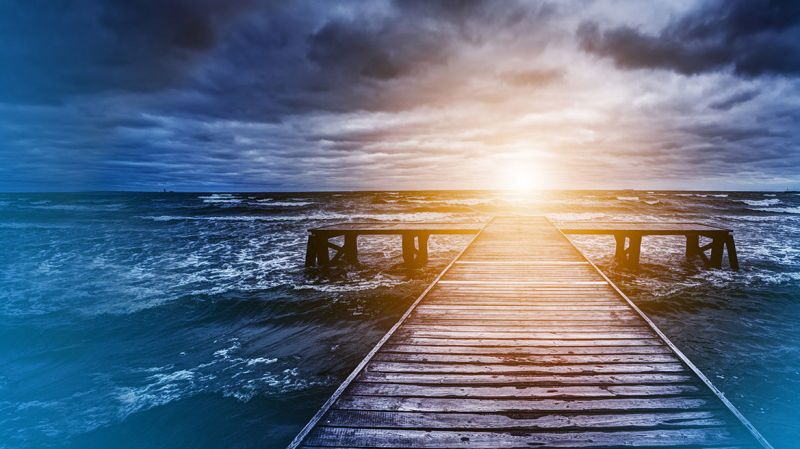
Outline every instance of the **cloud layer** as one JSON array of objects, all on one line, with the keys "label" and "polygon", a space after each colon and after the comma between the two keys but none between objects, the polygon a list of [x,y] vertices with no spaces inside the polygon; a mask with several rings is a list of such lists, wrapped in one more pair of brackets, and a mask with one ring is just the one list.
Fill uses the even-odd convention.
[{"label": "cloud layer", "polygon": [[100,1],[56,2],[31,0],[0,7],[0,86],[1,190],[127,189],[224,190],[290,190],[502,187],[507,174],[521,169],[532,174],[539,186],[554,188],[780,188],[800,182],[794,170],[800,163],[797,131],[800,8],[791,3],[749,1],[672,3],[580,2],[387,1],[291,2],[247,0]]}]

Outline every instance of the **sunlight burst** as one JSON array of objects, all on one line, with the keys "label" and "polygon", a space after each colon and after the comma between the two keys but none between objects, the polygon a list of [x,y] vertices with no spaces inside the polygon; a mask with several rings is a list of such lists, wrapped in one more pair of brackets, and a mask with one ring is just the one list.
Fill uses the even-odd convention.
[{"label": "sunlight burst", "polygon": [[520,164],[508,168],[499,175],[499,185],[501,189],[517,193],[529,193],[542,187],[540,174],[528,164]]}]

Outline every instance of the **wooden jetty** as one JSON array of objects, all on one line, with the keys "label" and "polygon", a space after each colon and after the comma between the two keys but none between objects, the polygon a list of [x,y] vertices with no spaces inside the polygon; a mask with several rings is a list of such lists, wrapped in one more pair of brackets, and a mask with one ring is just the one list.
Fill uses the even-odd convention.
[{"label": "wooden jetty", "polygon": [[289,448],[510,448],[533,447],[614,448],[618,447],[727,448],[771,447],[760,434],[652,322],[547,219],[540,217],[493,218],[443,271],[351,373],[291,443]]},{"label": "wooden jetty", "polygon": [[[730,269],[739,270],[738,259],[733,235],[731,230],[698,223],[676,222],[564,222],[557,225],[566,234],[586,234],[597,235],[601,234],[614,235],[616,242],[616,250],[615,257],[619,263],[635,268],[639,264],[642,236],[684,236],[686,240],[686,258],[700,257],[709,268],[721,268],[725,250],[727,249]],[[700,238],[706,238],[711,241],[700,246]],[[710,255],[705,254],[710,249]]]},{"label": "wooden jetty", "polygon": [[[632,268],[638,267],[640,258],[642,238],[646,236],[684,236],[686,240],[686,258],[700,257],[706,266],[712,268],[721,268],[726,248],[730,269],[738,270],[739,266],[732,230],[698,223],[678,222],[560,222],[555,225],[566,234],[614,235],[616,242],[616,259],[619,264]],[[309,230],[306,258],[306,266],[328,265],[339,261],[358,262],[357,240],[360,235],[398,235],[402,237],[402,251],[404,262],[410,266],[424,265],[428,258],[427,242],[430,235],[439,234],[475,234],[483,228],[483,224],[475,223],[343,223]],[[331,239],[343,236],[343,244],[332,243]],[[701,238],[705,238],[710,241],[701,246]],[[332,258],[329,250],[335,250]]]}]

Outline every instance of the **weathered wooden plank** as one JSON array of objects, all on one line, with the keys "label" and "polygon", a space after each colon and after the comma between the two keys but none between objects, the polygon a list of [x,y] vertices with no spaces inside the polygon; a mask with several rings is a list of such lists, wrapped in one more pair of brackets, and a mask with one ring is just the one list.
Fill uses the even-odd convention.
[{"label": "weathered wooden plank", "polygon": [[542,347],[492,346],[467,346],[449,345],[445,346],[398,344],[387,344],[382,349],[381,353],[414,353],[437,354],[479,354],[490,355],[494,354],[509,355],[600,355],[627,354],[673,354],[669,349],[662,346],[602,346],[580,347]]},{"label": "weathered wooden plank", "polygon": [[588,415],[532,414],[507,415],[503,414],[395,412],[348,410],[333,410],[324,421],[324,425],[339,427],[374,427],[385,428],[466,430],[473,429],[499,430],[524,429],[528,430],[539,429],[577,430],[586,429],[676,428],[723,426],[728,424],[715,413],[708,411],[600,414]]},{"label": "weathered wooden plank", "polygon": [[570,412],[579,413],[609,411],[622,411],[695,410],[718,409],[717,405],[711,398],[695,397],[616,398],[612,399],[520,399],[432,398],[376,396],[362,396],[346,394],[334,405],[334,409],[345,410],[363,410],[429,412],[499,413],[518,412],[532,413],[539,412]]},{"label": "weathered wooden plank", "polygon": [[531,332],[527,333],[511,332],[484,332],[480,333],[468,332],[448,331],[446,330],[416,329],[405,328],[396,334],[399,336],[424,337],[455,338],[467,336],[486,336],[490,338],[503,339],[501,338],[514,339],[523,336],[530,339],[553,339],[570,340],[577,339],[582,340],[587,339],[591,340],[598,339],[635,339],[646,338],[653,335],[647,331],[631,331],[605,332]]},{"label": "weathered wooden plank", "polygon": [[451,373],[491,373],[495,374],[526,373],[530,374],[539,373],[580,374],[603,373],[615,373],[686,372],[686,370],[681,364],[673,363],[608,364],[568,364],[551,366],[543,365],[526,365],[512,364],[502,365],[460,364],[372,361],[366,368],[371,371],[386,372]]},{"label": "weathered wooden plank", "polygon": [[599,320],[595,319],[569,320],[557,320],[535,319],[524,320],[520,319],[516,320],[480,319],[461,318],[457,317],[450,318],[446,317],[427,317],[419,316],[405,326],[443,325],[466,326],[502,326],[510,328],[518,327],[555,326],[563,328],[586,326],[607,326],[637,328],[643,328],[641,322],[633,319],[619,320]]},{"label": "weathered wooden plank", "polygon": [[[524,308],[518,310],[487,307],[480,310],[472,309],[448,308],[443,309],[437,308],[423,308],[414,311],[414,315],[446,315],[456,313],[470,315],[486,315],[484,316],[516,314],[520,316],[531,317],[583,317],[598,318],[610,320],[614,320],[625,317],[630,318],[635,318],[635,314],[628,310],[623,309],[611,310],[567,310],[551,309],[544,307],[535,309],[536,306],[520,306]],[[524,307],[530,308],[527,311]]]},{"label": "weathered wooden plank", "polygon": [[502,449],[534,445],[552,447],[593,448],[615,446],[637,447],[670,446],[683,446],[714,443],[731,443],[736,441],[727,428],[712,427],[708,428],[669,429],[638,431],[561,433],[535,432],[486,432],[464,431],[385,429],[357,429],[320,426],[309,437],[308,444],[324,446],[354,445],[362,447],[391,448],[401,447],[436,448],[474,448],[478,447]]},{"label": "weathered wooden plank", "polygon": [[665,396],[683,396],[698,393],[698,387],[693,385],[674,384],[668,385],[617,385],[595,386],[580,385],[560,386],[450,386],[432,385],[363,383],[357,382],[351,386],[349,393],[355,395],[405,397],[422,397],[505,398],[519,399],[526,398],[547,398],[551,397],[568,398],[599,398]]},{"label": "weathered wooden plank", "polygon": [[637,331],[644,331],[641,326],[607,325],[601,325],[590,323],[586,323],[578,325],[560,325],[556,324],[529,326],[495,324],[491,325],[472,325],[450,324],[440,321],[427,323],[411,324],[404,327],[407,330],[457,331],[458,332],[469,332],[482,335],[486,333],[499,332],[508,333],[506,332],[523,333],[568,331],[571,332],[610,332],[634,330]]},{"label": "weathered wooden plank", "polygon": [[496,280],[492,280],[488,279],[484,280],[473,280],[443,280],[439,281],[440,284],[453,285],[496,285],[519,286],[524,286],[531,285],[535,286],[539,285],[550,286],[548,285],[557,286],[588,285],[607,285],[606,281],[593,280],[591,281],[567,280],[540,280],[528,281],[522,280],[518,281]]},{"label": "weathered wooden plank", "polygon": [[473,310],[484,311],[488,310],[505,311],[546,311],[550,310],[563,311],[625,311],[630,310],[622,304],[614,305],[595,305],[589,304],[572,306],[560,305],[519,304],[515,305],[504,305],[500,304],[484,305],[469,304],[453,305],[445,305],[432,303],[418,306],[417,310],[421,312],[432,310],[444,310],[448,311],[459,310]]},{"label": "weathered wooden plank", "polygon": [[482,306],[486,307],[505,306],[520,306],[539,307],[540,309],[555,308],[561,310],[564,308],[577,307],[577,310],[584,310],[584,306],[592,307],[615,306],[619,306],[619,302],[608,300],[557,300],[553,299],[543,300],[515,300],[508,298],[493,298],[467,297],[462,299],[454,298],[449,298],[445,300],[430,300],[426,305],[446,306],[453,309],[457,309],[462,306]]},{"label": "weathered wooden plank", "polygon": [[519,374],[488,374],[392,373],[365,371],[357,379],[361,382],[398,383],[452,385],[551,385],[596,385],[627,384],[640,385],[685,383],[694,381],[691,375],[685,374],[661,373],[631,374],[606,374],[574,375],[546,374],[535,375]]},{"label": "weathered wooden plank", "polygon": [[429,310],[415,311],[413,316],[443,317],[451,316],[468,317],[489,317],[493,318],[502,317],[517,317],[517,319],[565,319],[588,318],[607,320],[612,320],[636,317],[633,313],[625,311],[616,312],[588,311],[576,311],[564,312],[551,310],[529,311],[517,311],[513,312],[498,310],[484,310],[480,311],[462,310]]},{"label": "weathered wooden plank", "polygon": [[414,344],[448,346],[479,346],[512,347],[609,347],[632,346],[663,346],[662,342],[656,338],[619,340],[607,340],[603,339],[591,340],[533,339],[522,338],[510,339],[477,338],[473,337],[457,338],[401,337],[394,336],[389,342],[397,344]]},{"label": "weathered wooden plank", "polygon": [[508,364],[512,363],[520,365],[535,364],[578,364],[589,363],[593,364],[602,363],[679,363],[679,359],[672,354],[623,354],[601,355],[525,355],[513,354],[491,355],[457,354],[396,353],[382,352],[373,357],[374,361],[448,363],[493,364]]}]

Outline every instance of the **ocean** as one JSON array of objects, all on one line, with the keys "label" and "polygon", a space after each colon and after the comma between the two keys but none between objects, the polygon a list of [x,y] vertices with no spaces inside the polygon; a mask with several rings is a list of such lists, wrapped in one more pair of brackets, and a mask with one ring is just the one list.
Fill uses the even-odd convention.
[{"label": "ocean", "polygon": [[684,258],[683,239],[670,237],[644,238],[641,272],[631,273],[613,266],[614,239],[604,235],[571,237],[777,447],[795,447],[800,428],[797,401],[800,391],[800,197],[796,193],[730,192],[567,191],[514,194],[499,192],[224,193],[0,193],[0,448],[283,448],[353,368],[468,240],[468,236],[433,236],[430,242],[430,263],[421,270],[403,268],[398,237],[367,237],[359,239],[360,266],[307,271],[303,266],[307,228],[345,221],[483,221],[500,214],[539,214],[558,220],[696,221],[733,228],[742,271],[706,270]]}]

